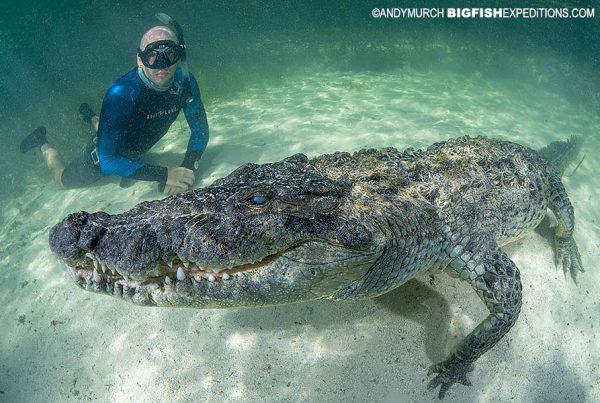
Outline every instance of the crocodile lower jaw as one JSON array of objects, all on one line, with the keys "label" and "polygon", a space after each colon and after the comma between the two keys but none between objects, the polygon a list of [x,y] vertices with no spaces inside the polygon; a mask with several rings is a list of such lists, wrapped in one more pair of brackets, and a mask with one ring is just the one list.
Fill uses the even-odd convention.
[{"label": "crocodile lower jaw", "polygon": [[203,281],[214,283],[233,281],[244,277],[246,272],[256,271],[260,268],[269,265],[284,253],[280,252],[273,255],[268,256],[255,263],[248,263],[227,268],[208,268],[176,258],[168,261],[159,261],[153,269],[144,270],[148,275],[142,278],[123,275],[115,268],[100,262],[89,254],[87,255],[86,264],[77,264],[73,266],[65,262],[65,269],[75,283],[88,290],[95,290],[100,291],[104,289],[110,293],[124,295],[123,290],[136,289],[142,286],[148,286],[166,288],[189,279],[194,285]]}]

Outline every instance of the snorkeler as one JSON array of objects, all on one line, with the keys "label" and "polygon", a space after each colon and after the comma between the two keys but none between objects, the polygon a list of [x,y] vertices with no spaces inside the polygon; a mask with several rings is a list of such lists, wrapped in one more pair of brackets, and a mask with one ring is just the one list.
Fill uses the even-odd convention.
[{"label": "snorkeler", "polygon": [[[65,167],[57,151],[46,141],[46,129],[41,125],[22,141],[20,148],[23,153],[40,147],[46,165],[58,187],[67,189],[89,186],[106,175],[122,177],[121,186],[125,187],[133,180],[155,181],[159,183],[159,189],[167,194],[175,194],[189,190],[195,182],[195,164],[206,148],[209,137],[208,125],[197,82],[192,74],[188,72],[185,57],[185,45],[181,26],[164,14],[156,15],[165,25],[156,26],[148,30],[142,37],[137,55],[137,67],[114,82],[105,94],[98,117],[87,103],[80,106],[80,114],[83,120],[91,125],[96,134],[88,142],[81,155]],[[191,134],[184,159],[180,167],[166,167],[141,163],[138,159],[163,137],[182,109],[191,130]]]}]

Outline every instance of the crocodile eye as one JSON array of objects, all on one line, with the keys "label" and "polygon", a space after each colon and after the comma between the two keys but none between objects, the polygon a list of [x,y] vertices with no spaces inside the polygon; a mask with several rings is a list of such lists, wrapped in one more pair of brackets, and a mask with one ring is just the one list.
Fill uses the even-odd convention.
[{"label": "crocodile eye", "polygon": [[248,207],[253,208],[263,208],[267,206],[271,200],[271,193],[268,191],[264,191],[256,191],[252,193],[245,198],[245,202]]},{"label": "crocodile eye", "polygon": [[256,190],[248,194],[241,202],[245,207],[258,211],[264,211],[270,205],[273,200],[273,194],[270,190],[266,189],[259,189],[261,190]]},{"label": "crocodile eye", "polygon": [[252,204],[257,206],[261,206],[267,203],[269,199],[268,199],[267,195],[263,194],[256,194],[252,196],[251,196],[249,200]]}]

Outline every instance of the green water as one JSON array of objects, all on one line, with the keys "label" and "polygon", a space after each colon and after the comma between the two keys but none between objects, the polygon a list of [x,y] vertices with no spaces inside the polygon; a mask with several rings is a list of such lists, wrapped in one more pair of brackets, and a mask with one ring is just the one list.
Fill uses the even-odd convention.
[{"label": "green water", "polygon": [[[585,159],[564,181],[576,213],[576,237],[586,269],[577,287],[554,270],[551,244],[538,232],[506,250],[522,271],[525,304],[518,322],[507,336],[477,362],[470,387],[454,386],[447,395],[448,401],[599,401],[600,343],[596,340],[600,311],[597,287],[600,275],[593,265],[600,256],[598,189],[600,109],[600,17],[584,20],[384,20],[371,17],[372,7],[410,7],[392,2],[271,2],[259,0],[238,2],[74,2],[58,1],[0,5],[3,74],[0,78],[3,100],[0,105],[2,210],[0,216],[0,401],[422,401],[435,401],[435,393],[426,390],[426,368],[447,353],[486,313],[469,286],[439,274],[433,286],[426,275],[377,300],[333,304],[322,302],[269,308],[216,311],[145,309],[81,291],[71,284],[47,248],[48,229],[70,212],[81,210],[119,212],[143,201],[162,197],[150,183],[139,183],[124,191],[113,181],[86,190],[58,191],[53,187],[38,153],[19,154],[20,138],[42,123],[48,127],[48,138],[68,160],[78,154],[89,133],[76,114],[81,101],[99,109],[103,93],[112,81],[133,67],[140,34],[155,23],[151,15],[162,10],[175,18],[184,26],[191,70],[198,78],[211,130],[210,144],[200,163],[196,186],[205,186],[245,162],[269,162],[300,152],[308,155],[373,147],[422,147],[451,137],[479,134],[518,142],[535,148],[577,133],[585,138]],[[152,159],[163,166],[180,163],[190,134],[182,118],[152,151]],[[557,6],[555,1],[535,5]]]}]

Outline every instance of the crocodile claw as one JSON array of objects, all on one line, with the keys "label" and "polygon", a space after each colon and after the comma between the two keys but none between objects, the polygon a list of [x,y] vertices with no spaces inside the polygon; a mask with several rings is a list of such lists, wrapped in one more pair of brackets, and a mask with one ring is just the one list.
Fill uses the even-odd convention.
[{"label": "crocodile claw", "polygon": [[579,252],[576,244],[572,236],[561,238],[556,238],[556,265],[564,271],[565,277],[569,272],[574,281],[576,281],[577,272],[584,272],[584,271]]},{"label": "crocodile claw", "polygon": [[466,374],[472,370],[472,365],[460,361],[453,356],[444,362],[433,365],[429,368],[428,377],[434,373],[438,374],[428,383],[428,389],[432,390],[441,385],[438,396],[441,401],[451,386],[457,382],[467,386],[471,386],[471,383]]}]

